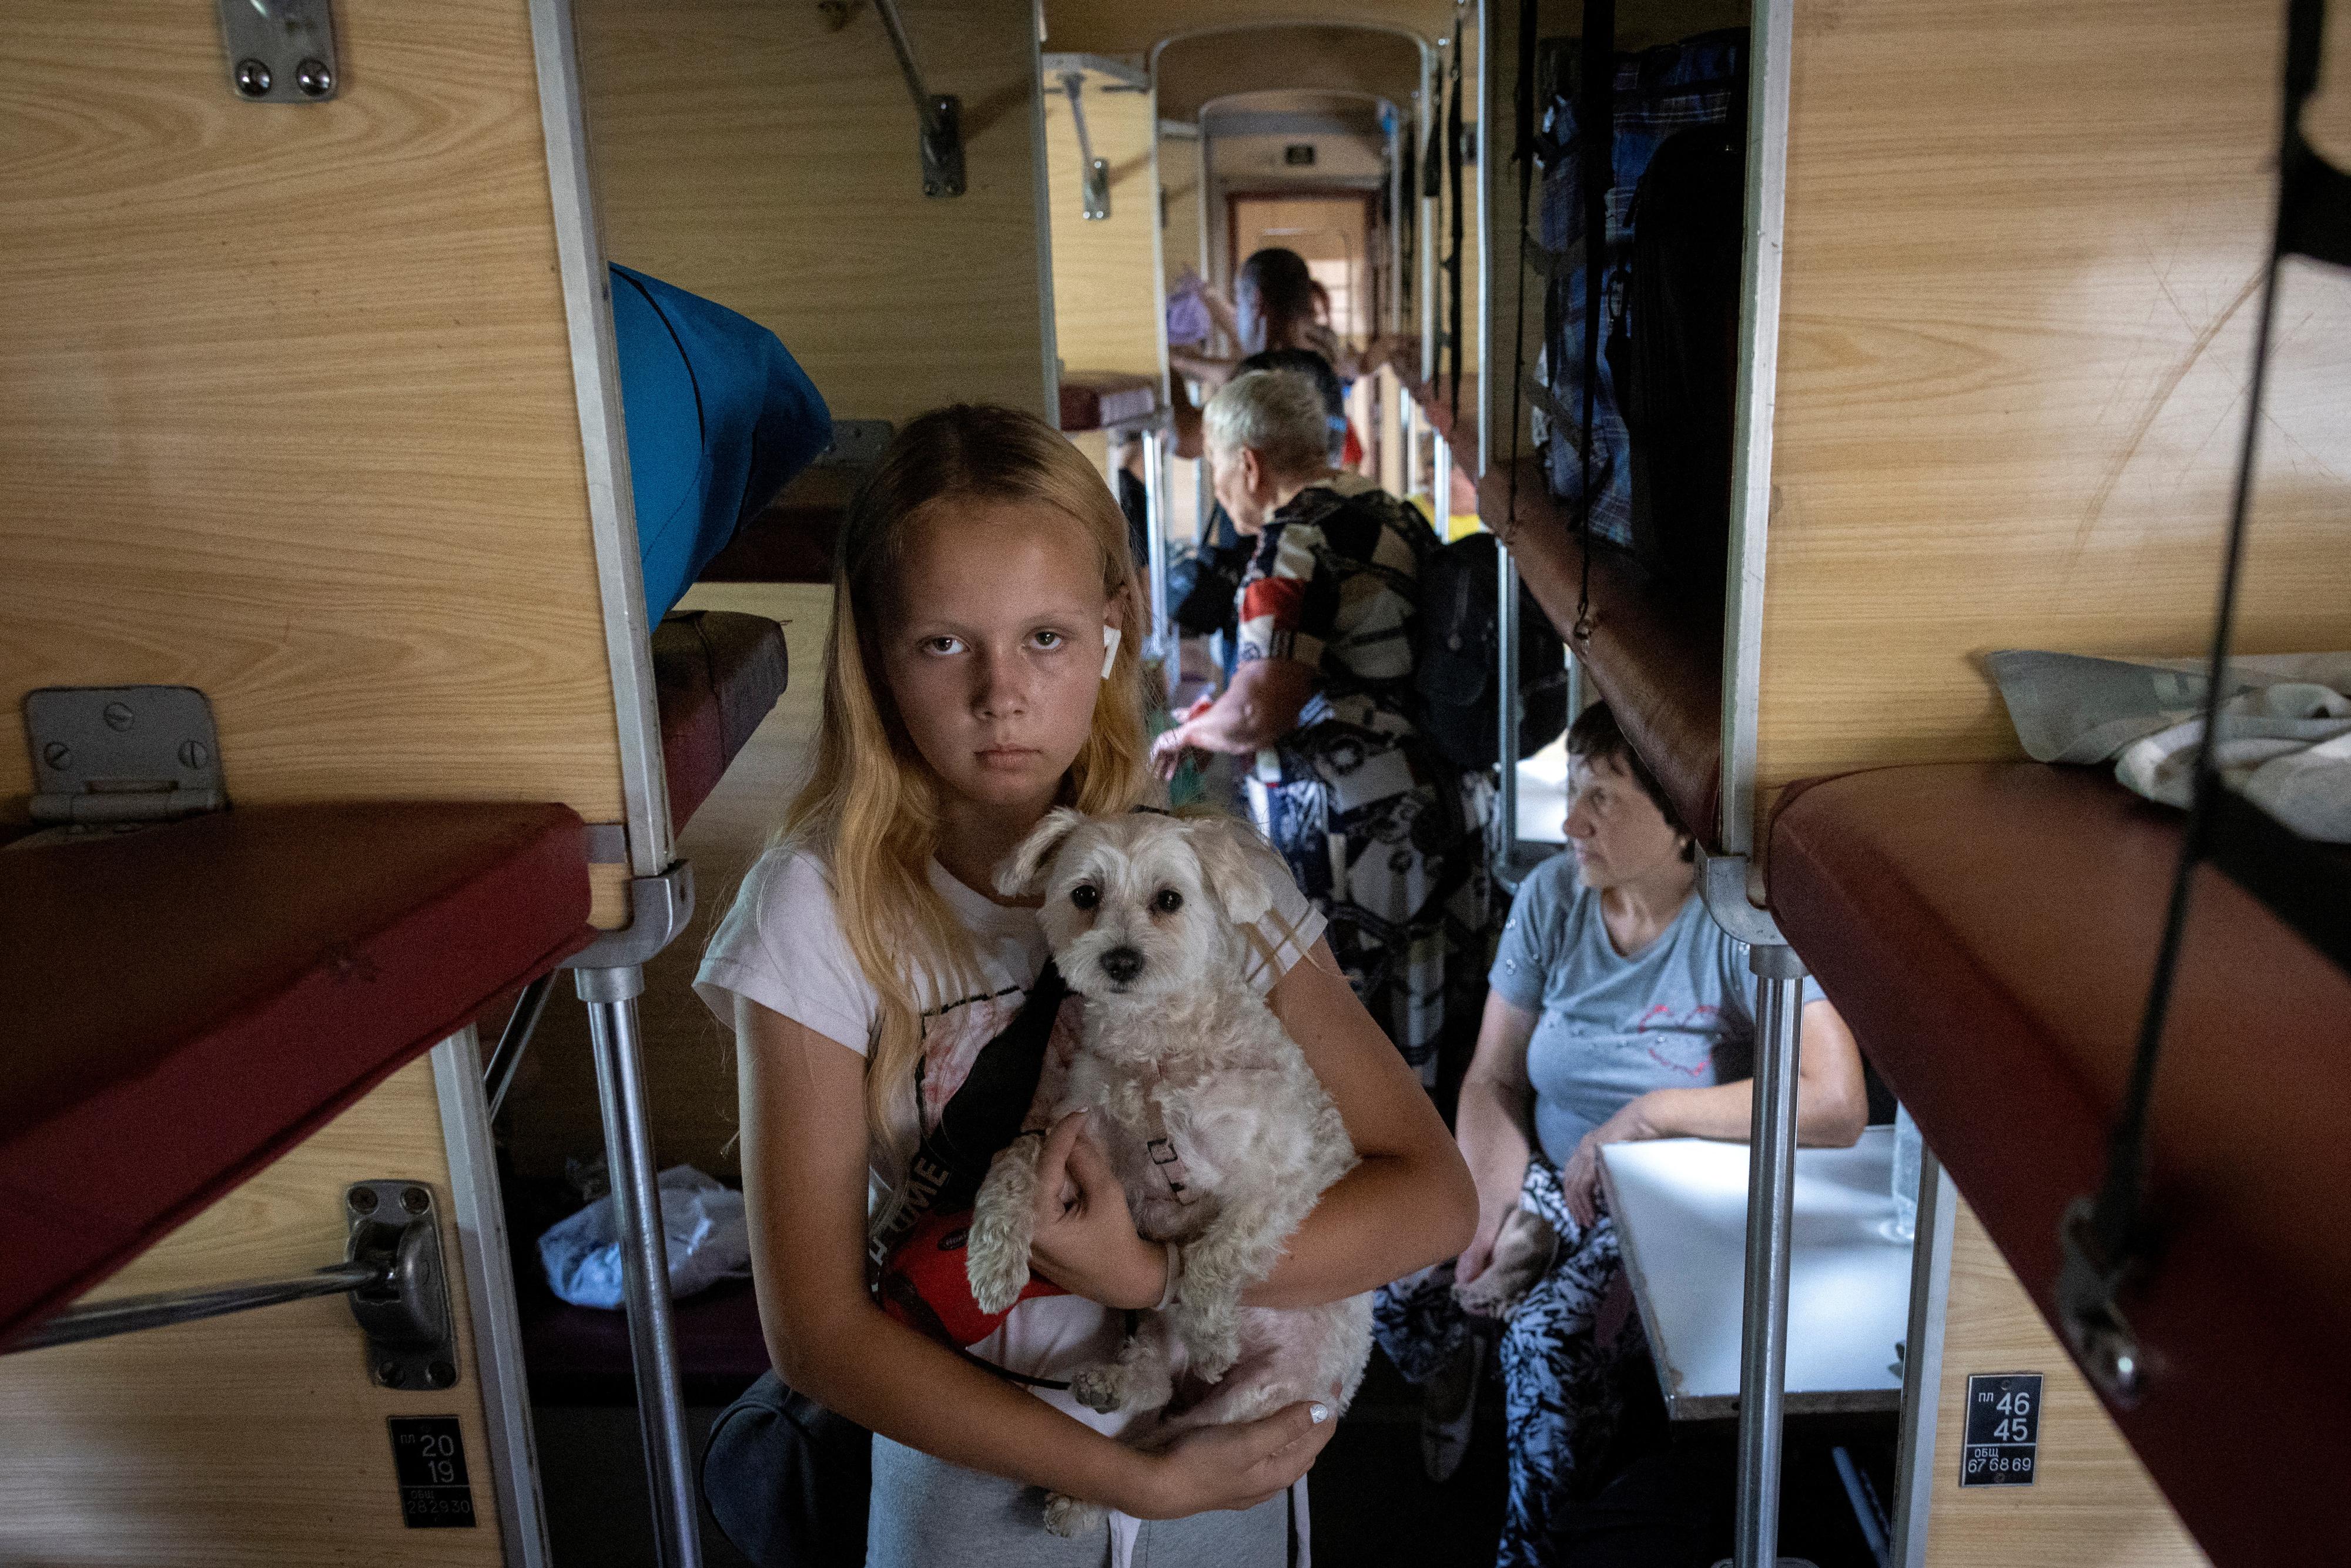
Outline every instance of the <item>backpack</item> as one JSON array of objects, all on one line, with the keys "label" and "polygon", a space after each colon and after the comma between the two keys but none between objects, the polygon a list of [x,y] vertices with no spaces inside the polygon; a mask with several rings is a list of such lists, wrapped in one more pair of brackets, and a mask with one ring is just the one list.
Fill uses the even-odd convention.
[{"label": "backpack", "polygon": [[[1440,547],[1419,570],[1420,601],[1414,631],[1416,716],[1422,738],[1447,761],[1467,772],[1492,768],[1499,758],[1499,540],[1482,530]],[[1519,588],[1519,665],[1514,685],[1523,706],[1519,735],[1521,759],[1539,750],[1564,731],[1568,717],[1564,644],[1523,582]]]},{"label": "backpack", "polygon": [[1633,549],[1643,563],[1675,591],[1721,591],[1728,549],[1745,176],[1743,129],[1722,123],[1684,129],[1661,145],[1637,185],[1632,214],[1634,235],[1625,303],[1627,372],[1620,380],[1631,444],[1631,529]]}]

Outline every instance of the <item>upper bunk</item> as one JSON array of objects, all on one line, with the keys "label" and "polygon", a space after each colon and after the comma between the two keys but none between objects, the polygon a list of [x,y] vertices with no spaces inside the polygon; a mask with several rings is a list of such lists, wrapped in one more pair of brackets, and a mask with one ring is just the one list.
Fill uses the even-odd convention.
[{"label": "upper bunk", "polygon": [[[0,1145],[15,1204],[0,1334],[77,1294],[526,979],[619,948],[590,946],[644,915],[646,885],[677,882],[674,837],[787,682],[780,630],[758,615],[658,616],[706,551],[689,549],[726,403],[685,296],[663,295],[655,337],[682,354],[665,380],[616,340],[611,287],[661,287],[609,272],[597,243],[568,14],[554,6],[459,10],[338,6],[340,47],[364,72],[329,74],[329,91],[255,101],[213,18],[151,6],[131,57],[104,63],[80,16],[28,17],[7,51],[16,133],[0,138],[10,272],[0,291],[21,326],[1,350],[0,542],[17,602],[0,632],[7,731],[1,739],[0,897],[10,927],[0,1009],[36,1025],[42,1049],[11,1054]],[[805,382],[766,431],[769,463],[804,461],[825,413]],[[419,153],[418,124],[460,128],[467,178]],[[622,371],[643,436],[670,433],[696,450],[683,458],[623,438]],[[776,408],[778,381],[753,357],[747,406]],[[476,64],[462,83],[443,68],[454,45]],[[37,113],[64,97],[82,107],[70,122]]]},{"label": "upper bunk", "polygon": [[[2277,184],[2281,16],[2167,5],[2121,16],[2001,4],[1959,17],[1905,0],[1860,16],[1759,6],[1749,68],[1727,542],[1710,576],[1610,540],[1590,549],[1590,634],[1569,644],[1710,854],[1746,860],[1745,883],[1837,1003],[2043,1315],[2056,1324],[2060,1213],[2096,1184],[2149,988],[2181,820],[2082,769],[2027,762],[1983,656],[2006,648],[2171,659],[2204,653],[2227,534]],[[2204,1550],[2219,1562],[2265,1562],[2345,1539],[2340,1514],[2258,1456],[2215,1456],[2204,1417],[2252,1403],[2340,1469],[2343,1371],[2304,1330],[2329,1320],[2344,1258],[2332,1233],[2291,1225],[2274,1193],[2325,1188],[2338,1164],[2309,1109],[2339,1097],[2343,979],[2305,912],[2317,856],[2285,875],[2222,843],[2221,867],[2201,870],[2155,1105],[2152,1187],[2172,1243],[2133,1301],[2151,1376],[2135,1408],[2107,1406]],[[2282,268],[2233,646],[2240,655],[2351,649],[2351,554],[2343,550],[2351,285],[2338,269],[2291,257]],[[1574,626],[1588,579],[1576,507],[1553,497],[1524,434],[1512,507],[1509,366],[1522,282],[1530,368],[1544,348],[1543,272],[1491,276],[1482,511],[1556,626]],[[2301,7],[2325,62],[2303,129],[2339,165],[2351,149],[2351,40]],[[1496,235],[1520,221],[1510,164],[1496,156],[1483,172]],[[1575,33],[1580,5],[1541,7],[1544,37]],[[1515,20],[1497,8],[1495,61],[1514,58]],[[1549,209],[1564,154],[1538,172]],[[1702,540],[1713,518],[1658,524]]]}]

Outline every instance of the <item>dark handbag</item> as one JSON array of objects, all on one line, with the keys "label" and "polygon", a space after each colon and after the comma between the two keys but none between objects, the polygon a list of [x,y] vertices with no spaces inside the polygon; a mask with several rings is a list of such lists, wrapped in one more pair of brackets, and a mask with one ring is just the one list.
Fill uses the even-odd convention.
[{"label": "dark handbag", "polygon": [[865,1562],[872,1437],[867,1430],[789,1387],[771,1370],[759,1376],[713,1424],[702,1457],[701,1478],[704,1500],[727,1540],[758,1568],[857,1568]]},{"label": "dark handbag", "polygon": [[[770,1369],[720,1414],[711,1429],[701,1464],[702,1496],[726,1538],[758,1568],[854,1568],[864,1562],[871,1479],[871,1433],[788,1385]],[[876,1240],[877,1252],[904,1238],[928,1211],[968,1207],[996,1153],[1018,1135],[1034,1097],[1066,985],[1049,962],[1012,1021],[982,1050],[910,1165],[919,1174],[887,1235]]]}]

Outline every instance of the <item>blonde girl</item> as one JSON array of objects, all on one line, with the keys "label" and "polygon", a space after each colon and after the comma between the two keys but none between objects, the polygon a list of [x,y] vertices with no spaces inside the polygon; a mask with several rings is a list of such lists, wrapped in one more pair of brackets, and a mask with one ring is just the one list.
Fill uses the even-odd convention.
[{"label": "blonde girl", "polygon": [[[745,1176],[762,1326],[773,1362],[788,1384],[875,1432],[868,1563],[883,1567],[1191,1562],[1272,1566],[1290,1561],[1294,1485],[1332,1434],[1324,1406],[1301,1405],[1248,1425],[1198,1431],[1157,1452],[1113,1442],[1122,1421],[998,1376],[884,1316],[867,1291],[867,1237],[892,1207],[911,1152],[986,1042],[1015,1015],[1047,956],[1033,910],[992,894],[992,869],[1055,803],[1117,813],[1151,790],[1137,646],[1143,614],[1121,513],[1101,477],[1058,433],[1023,413],[967,405],[936,411],[907,425],[849,511],[837,565],[816,769],[712,941],[697,987],[737,1037]],[[1413,1271],[1468,1245],[1476,1194],[1441,1121],[1338,972],[1311,911],[1283,877],[1285,894],[1264,925],[1258,983],[1306,1051],[1344,1115],[1363,1163],[1325,1197],[1253,1300],[1274,1306],[1335,1301]],[[1116,1349],[1123,1310],[1156,1304],[1165,1285],[1166,1250],[1140,1239],[1104,1158],[1074,1116],[1051,1133],[1033,1266],[1071,1293],[1024,1301],[975,1354],[1027,1378],[1058,1379]],[[1107,1539],[1064,1541],[1043,1531],[1038,1487],[1101,1501],[1114,1510]]]}]

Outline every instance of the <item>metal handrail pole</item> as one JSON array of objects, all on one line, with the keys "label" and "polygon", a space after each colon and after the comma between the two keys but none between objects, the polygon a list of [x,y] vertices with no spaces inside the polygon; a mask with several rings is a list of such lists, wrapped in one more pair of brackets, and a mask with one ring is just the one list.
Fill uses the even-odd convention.
[{"label": "metal handrail pole", "polygon": [[1751,945],[1750,967],[1757,977],[1756,1015],[1759,1027],[1754,1081],[1740,1371],[1736,1568],[1776,1568],[1779,1529],[1800,1034],[1805,967],[1789,946]]},{"label": "metal handrail pole", "polygon": [[200,1289],[124,1297],[79,1307],[55,1315],[0,1352],[11,1354],[203,1320],[296,1301],[385,1285],[392,1280],[392,1264],[382,1260],[354,1260],[337,1263],[306,1274]]}]

